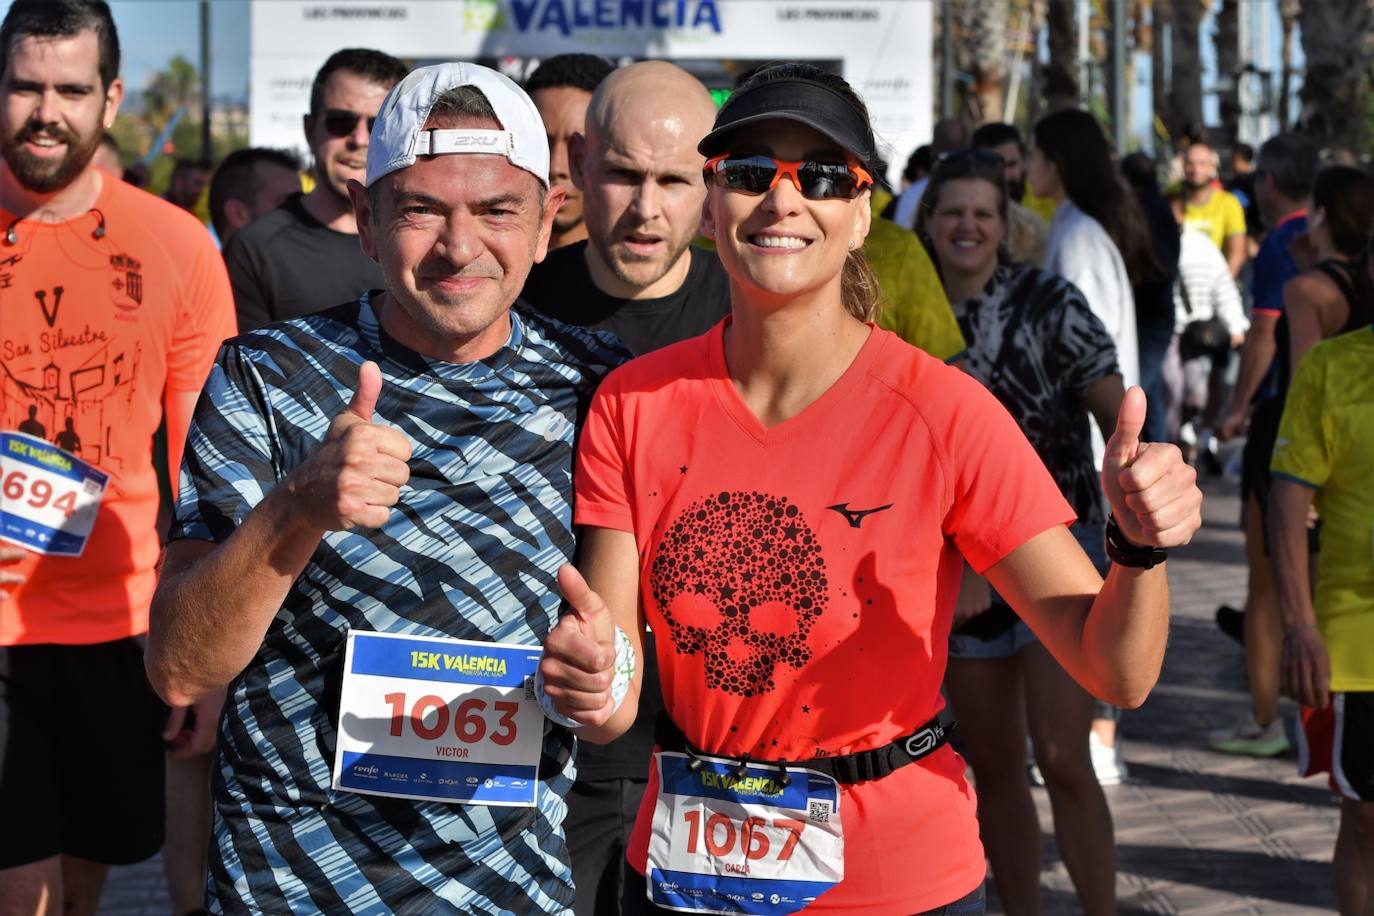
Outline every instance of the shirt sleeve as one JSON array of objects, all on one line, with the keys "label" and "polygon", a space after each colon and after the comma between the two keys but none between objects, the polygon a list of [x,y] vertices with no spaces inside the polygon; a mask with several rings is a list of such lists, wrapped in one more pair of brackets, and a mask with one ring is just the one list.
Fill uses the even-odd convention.
[{"label": "shirt sleeve", "polygon": [[947,362],[965,353],[966,344],[937,273],[924,246],[913,233],[879,224],[871,233],[866,252],[879,283],[883,301],[878,320],[879,326],[892,331],[908,343],[936,358]]},{"label": "shirt sleeve", "polygon": [[224,542],[281,477],[280,453],[276,447],[265,383],[241,350],[229,345],[223,349],[211,370],[193,416],[180,475],[180,486],[168,540],[189,539]]},{"label": "shirt sleeve", "polygon": [[1223,230],[1223,238],[1229,238],[1246,232],[1246,223],[1243,209],[1239,200],[1232,194],[1226,191],[1222,200],[1220,218]]},{"label": "shirt sleeve", "polygon": [[574,520],[576,524],[630,532],[634,532],[634,519],[630,500],[632,491],[621,400],[623,396],[614,373],[602,383],[594,397],[579,435],[575,476]]},{"label": "shirt sleeve", "polygon": [[1237,285],[1224,258],[1217,258],[1213,263],[1212,285],[1210,298],[1214,315],[1222,320],[1231,334],[1242,334],[1249,328],[1249,322],[1245,315],[1243,305]]},{"label": "shirt sleeve", "polygon": [[1271,462],[1271,474],[1317,489],[1325,485],[1331,473],[1331,464],[1325,425],[1326,349],[1319,344],[1299,362],[1288,392]]},{"label": "shirt sleeve", "polygon": [[1286,249],[1292,237],[1286,230],[1277,227],[1271,231],[1262,244],[1253,266],[1252,283],[1253,312],[1280,316],[1284,313],[1283,287],[1287,280],[1298,271]]},{"label": "shirt sleeve", "polygon": [[1069,283],[1061,283],[1057,294],[1062,297],[1061,319],[1050,342],[1052,349],[1048,362],[1061,390],[1083,394],[1096,383],[1111,374],[1120,372],[1115,345],[1102,322],[1091,310],[1081,293]]},{"label": "shirt sleeve", "polygon": [[[1130,291],[1121,289],[1115,278],[1113,252],[1098,244],[1092,233],[1085,231],[1075,233],[1061,246],[1052,270],[1073,284],[1081,293],[1090,310],[1096,315],[1114,342],[1123,333],[1126,310],[1123,305]],[[1110,244],[1103,234],[1103,240]]]},{"label": "shirt sleeve", "polygon": [[208,233],[201,232],[191,253],[191,264],[184,265],[186,281],[183,288],[177,323],[168,356],[166,387],[169,391],[199,391],[222,343],[237,333],[234,304],[224,264]]},{"label": "shirt sleeve", "polygon": [[223,253],[232,289],[233,300],[239,328],[245,332],[257,329],[273,321],[270,303],[266,294],[258,261],[240,233],[230,240]]},{"label": "shirt sleeve", "polygon": [[1035,536],[1058,525],[1072,524],[1076,517],[1061,491],[1011,416],[991,394],[972,378],[951,379],[944,383],[960,408],[951,415],[946,432],[946,473],[952,476],[952,501],[942,527],[975,571],[981,574]]}]

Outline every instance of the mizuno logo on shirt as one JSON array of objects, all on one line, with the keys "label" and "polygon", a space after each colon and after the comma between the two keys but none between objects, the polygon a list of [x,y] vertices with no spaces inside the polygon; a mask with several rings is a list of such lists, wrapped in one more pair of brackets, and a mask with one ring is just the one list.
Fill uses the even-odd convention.
[{"label": "mizuno logo on shirt", "polygon": [[827,507],[829,509],[837,512],[845,517],[851,527],[860,528],[862,522],[865,517],[892,508],[892,503],[866,510],[850,510],[848,502]]}]

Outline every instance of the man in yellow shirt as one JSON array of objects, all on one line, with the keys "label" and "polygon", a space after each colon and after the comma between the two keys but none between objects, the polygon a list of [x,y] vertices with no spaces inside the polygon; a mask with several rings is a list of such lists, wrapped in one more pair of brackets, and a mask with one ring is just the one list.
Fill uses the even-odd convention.
[{"label": "man in yellow shirt", "polygon": [[[1302,704],[1300,771],[1305,775],[1330,772],[1329,785],[1342,799],[1341,820],[1332,864],[1341,913],[1369,913],[1374,905],[1374,486],[1374,372],[1374,329],[1368,328],[1318,343],[1299,363],[1288,393],[1271,467],[1272,484],[1269,535],[1284,633],[1281,678],[1284,691]],[[1306,523],[1314,495],[1322,519],[1320,563],[1314,600],[1310,586]]]},{"label": "man in yellow shirt", "polygon": [[1206,143],[1198,141],[1189,145],[1184,158],[1185,224],[1200,230],[1211,238],[1225,257],[1233,277],[1237,275],[1246,261],[1246,226],[1243,208],[1238,198],[1221,188],[1217,180],[1218,156]]}]

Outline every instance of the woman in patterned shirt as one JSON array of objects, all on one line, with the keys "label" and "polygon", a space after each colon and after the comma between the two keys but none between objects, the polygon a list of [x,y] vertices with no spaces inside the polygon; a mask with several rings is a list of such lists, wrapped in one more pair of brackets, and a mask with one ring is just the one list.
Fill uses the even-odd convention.
[{"label": "woman in patterned shirt", "polygon": [[[969,347],[966,369],[990,389],[1016,419],[1078,516],[1073,532],[1100,570],[1107,568],[1103,542],[1105,506],[1091,451],[1088,411],[1109,437],[1124,390],[1112,339],[1077,287],[1063,278],[1030,265],[1010,262],[1006,255],[1007,199],[1000,156],[989,150],[974,150],[944,159],[931,178],[915,228],[938,264],[948,296]],[[986,582],[967,567],[955,614],[946,687],[956,712],[977,782],[982,835],[1007,913],[1038,912],[1040,832],[1023,765],[1027,719],[1037,763],[1049,790],[1059,847],[1086,913],[1114,911],[1114,865],[1111,815],[1093,770],[1088,739],[1093,700],[1063,669]]]}]

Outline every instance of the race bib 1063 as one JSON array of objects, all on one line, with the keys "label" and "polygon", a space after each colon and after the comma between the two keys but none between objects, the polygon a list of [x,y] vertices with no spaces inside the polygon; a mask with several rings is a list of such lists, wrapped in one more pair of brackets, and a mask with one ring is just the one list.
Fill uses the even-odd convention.
[{"label": "race bib 1063", "polygon": [[39,438],[22,433],[0,431],[0,538],[39,553],[53,556],[80,557],[84,550],[95,522],[101,500],[108,481],[108,475],[73,455]]},{"label": "race bib 1063", "polygon": [[741,771],[733,761],[701,756],[696,767],[685,754],[661,752],[656,755],[660,779],[648,851],[648,897],[658,906],[678,911],[782,916],[802,910],[843,878],[843,846],[839,786],[833,778],[801,767],[787,767],[791,782],[783,786],[778,766],[747,764]]},{"label": "race bib 1063", "polygon": [[544,717],[534,697],[532,683],[541,654],[537,647],[355,631],[349,633],[341,698],[333,784],[335,789],[432,801],[501,806],[535,806],[538,764],[541,755]]}]

